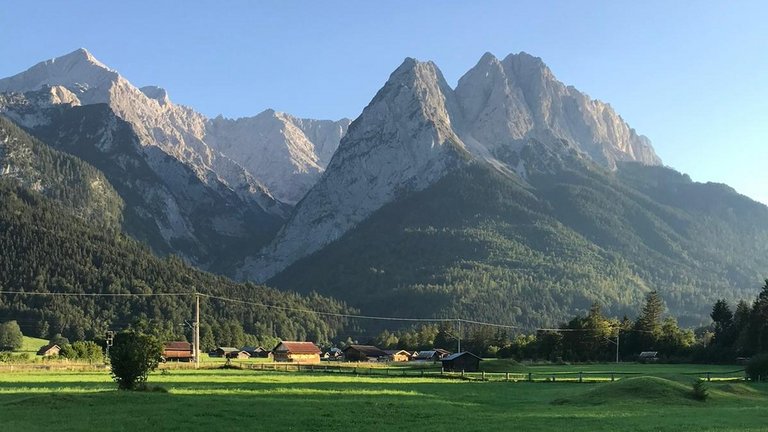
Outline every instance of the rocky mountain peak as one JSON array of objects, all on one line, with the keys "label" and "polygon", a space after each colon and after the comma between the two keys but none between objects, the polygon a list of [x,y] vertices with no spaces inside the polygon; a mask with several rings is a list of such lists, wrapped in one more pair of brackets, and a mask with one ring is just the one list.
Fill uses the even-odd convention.
[{"label": "rocky mountain peak", "polygon": [[512,153],[518,152],[531,138],[542,142],[568,141],[597,163],[612,169],[616,167],[617,161],[631,160],[649,164],[661,164],[660,159],[655,154],[648,139],[639,135],[625,123],[608,104],[592,99],[572,87],[567,87],[557,79],[541,58],[522,52],[508,55],[500,63],[492,54],[486,53],[475,66],[461,78],[455,92],[466,122],[461,135],[466,143],[475,143],[474,148],[485,149],[493,156],[503,160]]},{"label": "rocky mountain peak", "polygon": [[84,104],[109,102],[108,91],[119,78],[117,73],[100,62],[88,51],[82,48],[63,56],[38,63],[29,69],[16,75],[0,80],[0,92],[24,92],[37,90],[45,86],[63,86],[73,92]]}]

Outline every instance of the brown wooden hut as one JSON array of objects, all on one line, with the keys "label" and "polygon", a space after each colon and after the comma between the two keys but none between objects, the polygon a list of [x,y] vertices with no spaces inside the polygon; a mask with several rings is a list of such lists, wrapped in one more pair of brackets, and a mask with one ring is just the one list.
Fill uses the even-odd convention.
[{"label": "brown wooden hut", "polygon": [[162,357],[166,360],[181,361],[191,361],[194,357],[194,351],[193,344],[185,341],[173,341],[164,343],[164,349]]}]

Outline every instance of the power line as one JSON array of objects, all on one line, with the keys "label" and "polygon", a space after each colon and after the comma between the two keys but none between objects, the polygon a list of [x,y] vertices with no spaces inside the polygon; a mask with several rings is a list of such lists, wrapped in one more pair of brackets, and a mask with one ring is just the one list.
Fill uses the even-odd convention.
[{"label": "power line", "polygon": [[196,294],[191,292],[185,293],[78,293],[56,292],[38,292],[16,291],[0,291],[0,294],[34,295],[43,296],[69,296],[74,297],[78,296],[99,297],[139,297],[162,296],[188,296]]},{"label": "power line", "polygon": [[[223,301],[272,309],[304,313],[310,313],[323,316],[352,319],[360,319],[384,321],[399,322],[459,323],[473,324],[492,327],[519,330],[565,332],[590,332],[599,331],[599,329],[538,328],[528,328],[520,326],[503,324],[460,318],[419,318],[378,316],[318,311],[310,309],[273,305],[252,301],[195,292],[167,293],[81,293],[47,292],[11,291],[0,291],[0,294],[35,295],[42,296],[62,296],[75,297],[79,296],[96,297],[141,297],[164,296],[198,296]],[[621,329],[625,331],[646,332],[642,330],[630,329]],[[610,326],[611,330],[618,327]]]}]

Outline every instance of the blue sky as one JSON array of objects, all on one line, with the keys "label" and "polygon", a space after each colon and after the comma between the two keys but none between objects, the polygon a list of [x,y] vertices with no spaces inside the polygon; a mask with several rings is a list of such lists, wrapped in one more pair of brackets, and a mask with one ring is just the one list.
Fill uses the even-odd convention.
[{"label": "blue sky", "polygon": [[207,115],[246,116],[271,108],[306,117],[325,118],[356,117],[391,73],[407,56],[436,61],[451,85],[488,50],[499,57],[522,50],[543,58],[560,80],[612,105],[630,125],[649,137],[666,164],[691,175],[694,180],[723,182],[756,199],[768,204],[768,32],[768,1],[718,2],[634,1],[388,1],[384,2],[282,1],[174,2],[157,0],[121,2],[87,1],[7,1],[0,13],[0,76],[10,76],[36,63],[84,47],[138,86],[154,84],[167,88],[173,101],[191,106]]}]

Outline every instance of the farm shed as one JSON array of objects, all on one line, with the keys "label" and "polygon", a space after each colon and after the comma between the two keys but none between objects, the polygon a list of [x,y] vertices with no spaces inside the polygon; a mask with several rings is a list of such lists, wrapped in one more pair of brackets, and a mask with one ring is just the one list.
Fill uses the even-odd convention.
[{"label": "farm shed", "polygon": [[162,357],[167,360],[186,361],[191,361],[194,357],[194,353],[193,344],[185,341],[172,341],[165,343]]},{"label": "farm shed", "polygon": [[314,343],[310,342],[282,341],[272,350],[275,362],[313,363],[319,363],[321,351]]},{"label": "farm shed", "polygon": [[367,345],[359,345],[353,344],[343,349],[345,361],[372,361],[387,360],[388,354],[382,350],[375,346]]},{"label": "farm shed", "polygon": [[389,360],[395,362],[406,362],[411,360],[412,353],[408,351],[404,350],[385,350],[385,353],[387,353]]},{"label": "farm shed", "polygon": [[442,363],[443,370],[448,371],[457,371],[475,372],[479,370],[479,362],[483,359],[469,352],[461,352],[444,357],[441,361]]},{"label": "farm shed", "polygon": [[61,349],[59,345],[55,344],[49,344],[44,346],[43,346],[38,350],[37,355],[46,357],[59,355]]}]

